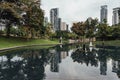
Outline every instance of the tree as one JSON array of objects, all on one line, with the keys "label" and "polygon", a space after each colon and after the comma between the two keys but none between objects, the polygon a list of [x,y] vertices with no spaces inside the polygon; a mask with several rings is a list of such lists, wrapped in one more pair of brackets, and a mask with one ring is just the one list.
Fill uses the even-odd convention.
[{"label": "tree", "polygon": [[98,33],[97,33],[99,37],[101,37],[104,42],[104,38],[106,38],[109,32],[108,29],[108,25],[104,23],[100,24],[99,23],[98,29]]},{"label": "tree", "polygon": [[23,21],[24,24],[23,24],[26,28],[27,33],[28,31],[27,37],[30,33],[31,35],[31,37],[33,37],[32,32],[35,31],[39,37],[40,35],[41,34],[45,34],[43,33],[44,31],[45,26],[44,28],[43,24],[44,18],[44,13],[42,9],[40,8],[40,4],[39,0],[36,1],[32,0],[22,0],[21,3],[22,1],[24,8],[23,6],[24,12],[25,13],[27,14],[23,15],[23,19],[24,23]]},{"label": "tree", "polygon": [[120,38],[120,26],[114,26],[112,32],[113,39],[114,38]]},{"label": "tree", "polygon": [[92,37],[93,38],[95,35],[95,34],[97,27],[98,23],[98,19],[97,18],[93,19],[92,18],[88,18],[85,22],[86,32],[86,37],[90,38],[89,39],[90,41]]},{"label": "tree", "polygon": [[84,41],[85,33],[85,26],[84,22],[76,22],[78,23],[73,23],[71,30],[76,34],[79,36],[82,36],[83,37],[83,41]]},{"label": "tree", "polygon": [[4,2],[1,2],[0,0],[0,20],[4,20],[6,25],[6,34],[8,38],[10,35],[10,28],[13,26],[11,25],[18,24],[21,17],[18,11],[19,10],[20,10],[18,3],[20,1],[16,0],[4,0]]},{"label": "tree", "polygon": [[51,38],[53,32],[52,31],[52,25],[49,23],[47,23],[45,27],[46,29],[45,30],[45,34],[46,38]]}]

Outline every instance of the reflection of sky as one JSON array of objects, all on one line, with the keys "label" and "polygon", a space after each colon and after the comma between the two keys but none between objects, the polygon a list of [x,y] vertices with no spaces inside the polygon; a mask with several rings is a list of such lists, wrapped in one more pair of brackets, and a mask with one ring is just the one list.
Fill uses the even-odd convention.
[{"label": "reflection of sky", "polygon": [[115,72],[114,74],[112,71],[112,60],[109,60],[107,63],[107,75],[100,75],[100,61],[98,64],[99,66],[98,67],[94,67],[89,64],[87,67],[85,63],[81,64],[80,62],[80,64],[76,62],[73,62],[72,58],[70,57],[72,52],[71,50],[69,53],[69,57],[66,58],[62,60],[62,61],[59,65],[59,71],[58,73],[54,72],[51,72],[50,69],[50,65],[47,65],[46,68],[45,72],[46,74],[46,80],[119,80]]},{"label": "reflection of sky", "polygon": [[7,61],[7,60],[6,56],[0,56],[0,62],[3,61]]},{"label": "reflection of sky", "polygon": [[[13,61],[20,61],[24,59],[20,57],[19,57],[17,55],[15,56],[10,60]],[[5,56],[1,56],[0,58],[0,62],[5,61],[7,61],[7,57]]]},{"label": "reflection of sky", "polygon": [[13,61],[20,61],[24,59],[20,57],[18,57],[17,55],[15,56],[10,60]]}]

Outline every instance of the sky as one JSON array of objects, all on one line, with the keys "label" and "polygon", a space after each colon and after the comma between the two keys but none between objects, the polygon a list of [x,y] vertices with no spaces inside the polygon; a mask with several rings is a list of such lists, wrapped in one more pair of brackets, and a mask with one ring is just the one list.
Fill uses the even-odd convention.
[{"label": "sky", "polygon": [[62,21],[65,22],[71,26],[73,22],[84,21],[89,17],[96,18],[98,18],[100,21],[100,9],[101,5],[108,5],[108,24],[110,24],[111,26],[112,22],[112,14],[113,8],[120,7],[120,0],[42,0],[41,7],[45,12],[45,16],[49,18],[50,16],[50,9],[53,8],[59,8],[59,17],[62,18]]}]

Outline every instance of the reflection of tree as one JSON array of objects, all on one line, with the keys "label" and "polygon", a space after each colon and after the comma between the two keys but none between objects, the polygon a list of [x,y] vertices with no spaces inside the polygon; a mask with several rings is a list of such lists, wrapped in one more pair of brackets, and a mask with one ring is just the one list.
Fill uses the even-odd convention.
[{"label": "reflection of tree", "polygon": [[4,64],[0,64],[1,68],[0,66],[0,71],[1,75],[0,76],[0,80],[17,80],[15,79],[20,80],[18,79],[17,79],[20,74],[19,73],[20,67],[21,69],[21,63],[23,62],[19,61],[13,61],[15,62],[11,61],[12,58],[10,54],[9,54],[5,56],[7,57],[7,61],[4,62]]},{"label": "reflection of tree", "polygon": [[[44,78],[44,59],[43,61],[44,57],[42,55],[39,59],[39,56],[34,54],[35,53],[31,53],[31,56],[30,56],[24,60],[24,64],[25,64],[23,67],[23,71],[25,75],[26,73],[26,76],[27,80],[40,80]],[[39,75],[39,76],[38,77],[38,75]]]},{"label": "reflection of tree", "polygon": [[[45,73],[44,73],[45,71],[44,66],[45,68],[45,63],[47,63],[48,56],[47,58],[47,56],[48,50],[44,50],[44,49],[42,50],[26,50],[19,52],[21,54],[10,54],[6,55],[7,61],[2,62],[2,64],[0,64],[0,80],[43,80],[45,77]],[[13,60],[13,57],[16,56],[16,55],[24,59],[21,60]]]},{"label": "reflection of tree", "polygon": [[120,77],[120,49],[118,48],[113,49],[115,50],[109,51],[111,52],[110,56],[112,59],[112,72],[115,72],[117,75],[119,79]]},{"label": "reflection of tree", "polygon": [[93,52],[85,52],[85,51],[81,49],[77,49],[75,52],[73,52],[71,56],[74,62],[76,62],[77,60],[77,62],[82,64],[83,63],[84,63],[88,66],[90,63],[92,67],[93,66],[97,67],[98,65],[97,57],[95,53]]}]

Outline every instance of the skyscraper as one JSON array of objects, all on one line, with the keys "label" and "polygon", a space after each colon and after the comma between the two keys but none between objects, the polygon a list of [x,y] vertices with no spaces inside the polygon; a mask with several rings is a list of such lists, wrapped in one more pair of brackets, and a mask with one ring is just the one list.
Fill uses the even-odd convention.
[{"label": "skyscraper", "polygon": [[61,31],[66,31],[66,24],[67,23],[63,22],[61,24]]},{"label": "skyscraper", "polygon": [[70,25],[66,24],[66,31],[69,31],[69,26]]},{"label": "skyscraper", "polygon": [[101,6],[100,18],[100,22],[103,23],[105,22],[103,21],[107,21],[107,13],[108,9],[107,11],[107,5],[102,5],[104,6]]},{"label": "skyscraper", "polygon": [[120,23],[120,21],[119,17],[120,17],[118,12],[120,8],[120,7],[116,7],[118,8],[114,8],[113,11],[112,21],[112,25],[115,25]]},{"label": "skyscraper", "polygon": [[44,17],[44,26],[47,26],[48,22],[48,17]]},{"label": "skyscraper", "polygon": [[61,30],[61,18],[59,18],[58,21],[58,30]]},{"label": "skyscraper", "polygon": [[50,20],[54,31],[60,30],[59,29],[58,22],[59,10],[58,8],[54,8],[50,10]]}]

